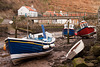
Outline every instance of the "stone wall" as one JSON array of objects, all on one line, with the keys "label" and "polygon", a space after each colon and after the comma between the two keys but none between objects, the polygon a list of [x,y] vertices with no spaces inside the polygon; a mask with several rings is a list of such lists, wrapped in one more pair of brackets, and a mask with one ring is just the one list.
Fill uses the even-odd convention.
[{"label": "stone wall", "polygon": [[98,25],[96,26],[97,36],[97,41],[100,41],[100,25]]}]

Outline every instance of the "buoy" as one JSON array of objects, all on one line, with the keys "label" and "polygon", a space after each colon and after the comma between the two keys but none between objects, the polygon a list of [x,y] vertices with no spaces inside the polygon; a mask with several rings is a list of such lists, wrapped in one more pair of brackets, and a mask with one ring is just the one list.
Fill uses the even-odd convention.
[{"label": "buoy", "polygon": [[77,33],[74,34],[77,36]]},{"label": "buoy", "polygon": [[50,44],[50,47],[55,47],[55,44]]},{"label": "buoy", "polygon": [[6,50],[6,44],[4,44],[3,49],[4,50]]},{"label": "buoy", "polygon": [[43,49],[48,49],[49,47],[49,45],[45,45],[44,44]]}]

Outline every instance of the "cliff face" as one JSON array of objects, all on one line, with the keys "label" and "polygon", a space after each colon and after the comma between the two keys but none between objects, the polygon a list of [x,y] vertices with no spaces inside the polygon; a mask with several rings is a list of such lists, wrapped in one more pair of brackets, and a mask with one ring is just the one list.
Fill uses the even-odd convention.
[{"label": "cliff face", "polygon": [[[53,6],[55,10],[60,10],[67,11],[74,11],[85,12],[83,11],[88,12],[97,12],[98,7],[100,4],[100,0],[51,0],[49,7],[52,6]],[[55,8],[56,8],[57,9],[55,9]]]},{"label": "cliff face", "polygon": [[98,9],[98,8],[100,5],[100,0],[1,0],[0,3],[0,16],[6,16],[7,17],[12,16],[16,14],[17,14],[17,10],[22,6],[25,5],[29,6],[34,5],[34,6],[37,10],[39,12],[44,12],[48,10],[52,10],[59,11],[61,10],[66,12],[67,11],[71,12],[72,11],[85,12],[89,12],[96,13]]}]

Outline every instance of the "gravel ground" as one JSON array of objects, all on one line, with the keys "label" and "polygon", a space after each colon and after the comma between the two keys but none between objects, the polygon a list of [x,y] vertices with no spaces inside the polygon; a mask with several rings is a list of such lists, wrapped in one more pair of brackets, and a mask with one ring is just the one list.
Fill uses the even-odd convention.
[{"label": "gravel ground", "polygon": [[[65,57],[65,56],[69,50],[74,44],[76,40],[80,40],[80,38],[74,39],[76,38],[71,38],[70,40],[70,44],[67,44],[67,38],[62,38],[61,32],[57,33],[58,34],[54,33],[54,35],[56,38],[55,44],[56,46],[52,52],[48,55],[43,57],[33,58],[26,60],[22,61],[22,62],[15,66],[11,63],[10,57],[7,51],[3,51],[1,48],[0,53],[0,59],[1,63],[0,61],[0,67],[56,67],[65,65],[66,64],[61,64],[61,58],[64,57]],[[95,38],[91,37],[93,38],[87,39],[82,39],[85,45],[89,45],[89,46],[93,45]],[[1,41],[0,44],[2,43],[3,44],[4,43],[4,39],[6,38],[0,38]],[[73,66],[71,62],[68,64],[67,65],[68,67],[72,67]]]},{"label": "gravel ground", "polygon": [[[7,50],[6,52],[2,50],[1,49],[1,57],[0,58],[1,62],[0,66],[3,67],[34,67],[32,66],[37,67],[51,67],[57,64],[57,61],[59,65],[58,59],[59,60],[60,57],[64,57],[68,51],[71,47],[72,45],[71,44],[67,44],[67,39],[65,38],[66,39],[61,38],[57,38],[55,43],[56,45],[56,47],[54,49],[49,55],[42,57],[29,59],[21,62],[20,64],[15,66],[13,65],[12,64],[10,60],[10,57],[8,53],[7,54]],[[73,40],[71,41],[75,41],[75,39],[71,39],[70,41]],[[3,57],[4,56],[2,56],[3,54],[6,55],[8,55]]]}]

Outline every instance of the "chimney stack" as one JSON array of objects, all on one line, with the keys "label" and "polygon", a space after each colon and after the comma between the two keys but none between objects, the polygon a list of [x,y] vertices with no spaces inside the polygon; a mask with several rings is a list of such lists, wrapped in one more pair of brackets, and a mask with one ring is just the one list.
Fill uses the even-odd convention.
[{"label": "chimney stack", "polygon": [[31,5],[32,8],[35,6]]},{"label": "chimney stack", "polygon": [[54,13],[55,15],[55,10]]}]

